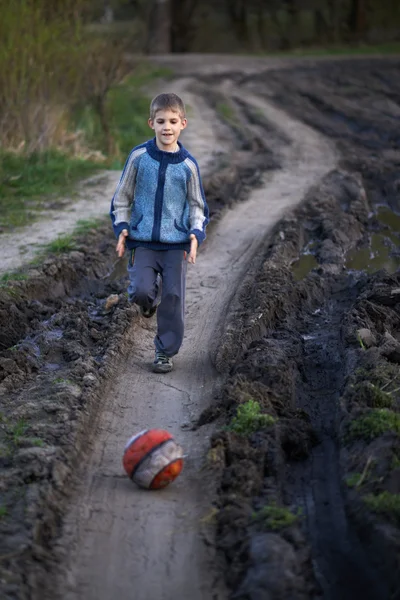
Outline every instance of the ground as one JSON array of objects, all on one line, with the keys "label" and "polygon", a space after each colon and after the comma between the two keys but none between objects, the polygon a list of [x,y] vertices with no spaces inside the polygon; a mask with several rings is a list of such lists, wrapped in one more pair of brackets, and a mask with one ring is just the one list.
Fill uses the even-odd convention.
[{"label": "ground", "polygon": [[[184,345],[172,374],[155,376],[150,370],[155,321],[145,321],[126,299],[125,261],[118,261],[108,222],[78,239],[74,250],[23,270],[0,288],[2,421],[1,426],[1,585],[4,598],[99,598],[216,599],[397,598],[399,593],[399,366],[399,222],[400,112],[399,59],[316,60],[274,60],[239,57],[154,57],[157,62],[173,66],[180,77],[168,84],[190,105],[190,124],[182,140],[199,160],[212,216],[208,237],[188,277],[187,326]],[[161,493],[138,491],[121,470],[124,442],[136,431],[157,425],[170,430],[186,450],[185,469],[177,481]],[[102,185],[91,188],[98,204],[106,205]]]}]

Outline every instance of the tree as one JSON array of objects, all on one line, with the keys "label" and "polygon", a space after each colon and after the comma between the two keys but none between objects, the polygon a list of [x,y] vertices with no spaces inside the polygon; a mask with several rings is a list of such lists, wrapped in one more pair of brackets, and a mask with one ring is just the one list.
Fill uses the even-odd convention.
[{"label": "tree", "polygon": [[148,31],[149,31],[147,47],[147,51],[152,54],[170,53],[172,49],[171,12],[172,7],[171,0],[152,0],[148,18]]}]

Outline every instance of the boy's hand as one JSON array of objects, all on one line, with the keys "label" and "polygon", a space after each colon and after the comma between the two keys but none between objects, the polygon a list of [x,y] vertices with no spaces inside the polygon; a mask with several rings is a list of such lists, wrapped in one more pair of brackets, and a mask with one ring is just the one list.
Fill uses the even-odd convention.
[{"label": "boy's hand", "polygon": [[122,257],[124,255],[125,249],[125,239],[128,235],[128,231],[125,229],[120,233],[117,244],[116,249],[118,256],[118,257]]},{"label": "boy's hand", "polygon": [[190,237],[191,243],[190,252],[188,258],[188,262],[192,264],[195,264],[196,260],[198,245],[198,241],[195,235],[191,233]]}]

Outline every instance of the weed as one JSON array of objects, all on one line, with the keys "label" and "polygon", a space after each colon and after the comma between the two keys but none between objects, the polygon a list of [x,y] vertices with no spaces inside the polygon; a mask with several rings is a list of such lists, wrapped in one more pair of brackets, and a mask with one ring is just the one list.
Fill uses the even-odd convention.
[{"label": "weed", "polygon": [[33,445],[31,446],[39,447],[43,447],[45,444],[43,439],[34,437],[35,438],[29,438],[29,442]]},{"label": "weed", "polygon": [[370,441],[386,432],[400,433],[400,415],[386,408],[374,409],[351,422],[349,428],[349,439],[360,438]]},{"label": "weed", "polygon": [[62,190],[64,194],[70,191],[74,183],[100,168],[99,164],[85,160],[69,157],[58,151],[50,150],[42,153],[34,153],[29,156],[5,152],[0,152],[0,163],[2,163],[2,172],[7,175],[0,178],[0,226],[8,230],[31,223],[37,219],[48,203],[49,196]]},{"label": "weed", "polygon": [[92,220],[81,220],[77,221],[74,231],[74,235],[83,235],[88,233],[88,231],[94,231],[98,229],[102,225],[104,221],[101,219],[94,219]]},{"label": "weed", "polygon": [[362,474],[360,473],[352,473],[345,478],[345,482],[347,486],[352,488],[355,487],[359,487],[362,476]]},{"label": "weed", "polygon": [[216,111],[226,120],[230,122],[232,122],[236,121],[236,119],[234,111],[231,105],[228,104],[224,102],[218,102],[216,106]]},{"label": "weed", "polygon": [[21,419],[9,427],[7,433],[11,441],[14,445],[18,445],[19,442],[26,432],[28,425],[25,420]]},{"label": "weed", "polygon": [[48,252],[56,254],[59,254],[70,251],[75,249],[76,247],[74,239],[72,235],[64,235],[60,236],[48,244],[44,246],[44,252]]},{"label": "weed", "polygon": [[55,384],[62,384],[69,385],[74,383],[71,380],[59,377],[59,378],[54,379],[53,382]]},{"label": "weed", "polygon": [[301,514],[300,510],[295,514],[285,507],[278,506],[275,504],[271,504],[265,506],[259,511],[253,515],[256,520],[262,523],[263,526],[274,531],[281,530],[296,523]]},{"label": "weed", "polygon": [[262,414],[260,406],[258,402],[250,398],[248,401],[238,406],[237,413],[227,428],[228,430],[233,431],[241,435],[248,435],[260,429],[273,425],[275,422],[275,418],[268,414]]},{"label": "weed", "polygon": [[0,505],[0,519],[5,517],[8,513],[8,510],[6,506],[2,505]]},{"label": "weed", "polygon": [[400,469],[400,456],[398,455],[398,451],[394,450],[391,464],[391,468],[394,470],[396,469]]},{"label": "weed", "polygon": [[361,400],[365,401],[367,405],[373,408],[392,408],[394,401],[391,392],[387,392],[373,383],[369,381],[365,381],[355,385],[354,390],[356,397],[359,396]]},{"label": "weed", "polygon": [[0,282],[3,283],[15,281],[22,281],[27,279],[28,278],[26,274],[18,273],[11,273],[5,272],[0,278]]},{"label": "weed", "polygon": [[400,495],[391,493],[387,491],[384,491],[376,495],[370,494],[364,497],[364,501],[369,508],[375,512],[384,515],[390,520],[394,521],[397,525],[400,525]]},{"label": "weed", "polygon": [[356,338],[357,336],[357,341],[358,341],[362,350],[365,350],[366,348],[366,347],[359,333],[357,331]]}]

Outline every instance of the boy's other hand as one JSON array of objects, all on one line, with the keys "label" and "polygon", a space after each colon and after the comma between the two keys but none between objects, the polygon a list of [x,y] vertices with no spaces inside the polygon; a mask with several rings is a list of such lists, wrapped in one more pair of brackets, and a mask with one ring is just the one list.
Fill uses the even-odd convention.
[{"label": "boy's other hand", "polygon": [[125,239],[128,235],[128,231],[125,229],[120,233],[117,244],[116,249],[118,256],[118,257],[122,257],[124,255],[125,249]]},{"label": "boy's other hand", "polygon": [[188,258],[188,262],[192,264],[195,264],[196,260],[198,245],[198,241],[195,235],[191,234],[190,236],[191,244],[190,250]]}]

